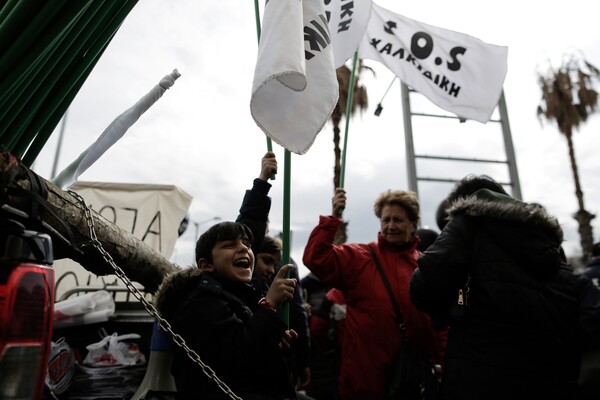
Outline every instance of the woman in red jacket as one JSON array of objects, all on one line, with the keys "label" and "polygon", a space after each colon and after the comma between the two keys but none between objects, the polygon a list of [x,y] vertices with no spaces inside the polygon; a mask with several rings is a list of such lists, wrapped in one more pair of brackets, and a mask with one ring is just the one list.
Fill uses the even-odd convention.
[{"label": "woman in red jacket", "polygon": [[436,360],[440,360],[438,335],[433,329],[428,315],[417,310],[409,300],[408,285],[420,254],[417,248],[419,241],[416,233],[419,216],[419,204],[415,193],[407,191],[386,191],[377,198],[374,207],[375,214],[380,221],[380,228],[377,241],[366,244],[333,244],[337,229],[343,223],[339,213],[346,206],[346,194],[343,188],[338,188],[332,200],[332,216],[320,216],[320,222],[311,234],[304,252],[303,262],[321,281],[328,283],[342,291],[347,301],[347,311],[341,361],[339,392],[341,400],[364,399],[377,400],[385,398],[391,376],[393,363],[399,352],[402,336],[391,301],[380,274],[377,269],[370,248],[374,251],[387,277],[400,309],[402,319],[406,328],[407,338]]}]

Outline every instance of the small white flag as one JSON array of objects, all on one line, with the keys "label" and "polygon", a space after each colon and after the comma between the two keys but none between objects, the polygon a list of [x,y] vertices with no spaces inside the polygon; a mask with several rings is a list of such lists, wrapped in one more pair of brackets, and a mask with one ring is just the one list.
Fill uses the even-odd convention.
[{"label": "small white flag", "polygon": [[336,68],[343,66],[345,61],[353,57],[354,53],[358,50],[358,46],[366,30],[370,15],[372,6],[372,0],[323,0],[331,37],[334,56],[334,64]]},{"label": "small white flag", "polygon": [[403,17],[373,3],[371,16],[366,32],[359,47],[359,57],[379,61],[396,74],[399,79],[425,96],[436,105],[461,117],[475,120],[484,123],[488,121],[498,103],[507,71],[507,47],[489,44],[471,36],[429,25]]},{"label": "small white flag", "polygon": [[330,116],[337,102],[339,93],[333,58],[331,40],[323,7],[322,0],[279,0],[267,2],[264,9],[263,22],[254,77],[250,107],[252,117],[265,134],[288,150],[297,154],[304,154],[310,147]]},{"label": "small white flag", "polygon": [[173,86],[176,79],[180,77],[180,73],[175,69],[169,74],[162,78],[158,84],[135,104],[120,115],[107,127],[97,140],[74,161],[59,174],[52,182],[56,185],[64,189],[77,181],[78,177],[90,167],[94,163],[114,144],[123,136],[126,132],[164,93],[168,89]]}]

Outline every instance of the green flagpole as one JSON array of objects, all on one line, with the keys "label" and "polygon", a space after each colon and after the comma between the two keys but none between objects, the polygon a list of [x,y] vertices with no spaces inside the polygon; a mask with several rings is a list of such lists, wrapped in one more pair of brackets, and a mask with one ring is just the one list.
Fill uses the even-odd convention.
[{"label": "green flagpole", "polygon": [[[286,149],[284,155],[284,190],[283,197],[284,201],[283,208],[283,244],[282,255],[283,265],[291,263],[290,250],[290,204],[291,182],[291,155],[290,151]],[[289,321],[290,302],[284,303],[283,316],[284,321],[288,327],[290,326]],[[290,273],[289,270],[286,274],[286,278],[289,278]]]},{"label": "green flagpole", "polygon": [[[286,149],[284,155],[284,174],[283,215],[283,240],[282,259],[284,265],[290,263],[290,199],[291,155],[290,151]],[[261,27],[258,0],[254,0],[257,35],[258,40],[260,43]],[[290,307],[289,302],[285,302],[283,310],[283,320],[289,328],[289,311]],[[267,147],[268,151],[272,151],[272,140],[267,136]],[[272,174],[271,179],[275,179],[275,175]],[[286,275],[286,278],[289,278],[289,271]]]},{"label": "green flagpole", "polygon": [[[342,156],[340,178],[340,187],[344,189],[345,170],[348,138],[349,124],[354,89],[355,83],[355,74],[357,66],[358,54],[356,50],[353,57],[351,76],[348,91],[348,95],[346,109],[346,117],[345,126],[344,143],[343,147]],[[340,212],[341,215],[341,209]]]}]

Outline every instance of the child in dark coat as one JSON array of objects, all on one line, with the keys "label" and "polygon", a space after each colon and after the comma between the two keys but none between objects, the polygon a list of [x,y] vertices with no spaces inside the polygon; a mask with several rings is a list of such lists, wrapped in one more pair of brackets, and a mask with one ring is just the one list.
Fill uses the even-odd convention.
[{"label": "child in dark coat", "polygon": [[235,395],[247,400],[259,399],[268,400],[296,399],[285,355],[291,343],[297,336],[296,332],[288,329],[283,321],[277,316],[275,309],[279,304],[292,299],[296,280],[285,278],[285,273],[294,266],[290,264],[280,268],[264,298],[250,283],[254,266],[254,255],[250,245],[253,239],[251,231],[243,224],[232,222],[223,222],[213,226],[200,237],[196,246],[196,256],[198,267],[180,271],[166,278],[157,294],[156,303],[159,314],[170,322],[174,331],[183,337],[188,347],[198,354],[203,363],[210,367],[217,379],[210,378],[211,373],[190,359],[183,349],[175,345],[172,371],[177,387],[177,399],[205,398],[210,399],[230,399],[226,388],[218,382],[224,383]]}]

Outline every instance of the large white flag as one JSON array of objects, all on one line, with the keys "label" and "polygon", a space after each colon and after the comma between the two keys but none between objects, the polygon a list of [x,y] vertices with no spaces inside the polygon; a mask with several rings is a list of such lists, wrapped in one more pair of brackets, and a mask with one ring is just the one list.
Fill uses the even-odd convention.
[{"label": "large white flag", "polygon": [[488,122],[498,103],[507,71],[507,47],[489,44],[471,36],[429,25],[403,17],[373,3],[373,7],[366,33],[359,46],[359,57],[381,62],[396,74],[400,80],[425,96],[436,105],[461,117],[476,120],[483,123]]},{"label": "large white flag", "polygon": [[267,2],[264,9],[263,22],[254,77],[250,107],[252,117],[265,134],[288,150],[298,154],[304,154],[311,146],[317,135],[329,118],[337,102],[339,93],[334,64],[330,35],[323,7],[322,0],[278,0]]},{"label": "large white flag", "polygon": [[330,32],[334,57],[334,64],[336,68],[340,67],[358,50],[358,46],[365,32],[370,16],[372,5],[372,0],[322,0],[324,3],[325,10]]},{"label": "large white flag", "polygon": [[176,79],[180,77],[180,73],[175,69],[169,74],[165,76],[145,95],[132,106],[116,118],[104,131],[97,140],[55,178],[53,179],[53,183],[62,188],[67,187],[76,182],[80,174],[84,172],[104,154],[112,145],[116,143],[137,120],[164,94],[166,90],[172,87]]}]

